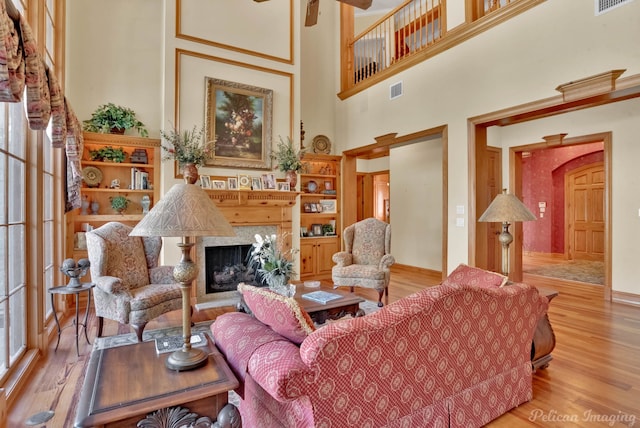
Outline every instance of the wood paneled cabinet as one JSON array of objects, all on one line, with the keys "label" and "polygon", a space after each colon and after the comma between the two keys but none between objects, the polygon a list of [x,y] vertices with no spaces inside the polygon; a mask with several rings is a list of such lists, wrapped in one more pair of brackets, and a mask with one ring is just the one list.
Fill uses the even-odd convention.
[{"label": "wood paneled cabinet", "polygon": [[300,245],[301,270],[300,275],[301,279],[307,279],[330,276],[333,264],[332,257],[335,252],[339,251],[341,231],[340,218],[340,179],[341,157],[337,156],[321,154],[304,154],[305,171],[300,174],[300,228],[301,232]]},{"label": "wood paneled cabinet", "polygon": [[332,260],[332,255],[339,251],[339,244],[336,239],[327,237],[328,238],[301,239],[300,248],[300,260],[301,270],[300,275],[301,279],[318,278],[331,276],[331,270],[334,264]]},{"label": "wood paneled cabinet", "polygon": [[[84,148],[81,162],[83,170],[83,180],[81,191],[83,206],[68,213],[66,217],[66,256],[76,260],[87,257],[87,253],[83,234],[89,228],[96,228],[110,221],[116,221],[133,226],[142,219],[144,201],[148,199],[150,208],[159,199],[161,146],[159,139],[153,139],[121,135],[84,132]],[[94,158],[99,150],[104,148],[121,149],[125,154],[124,162],[113,162]],[[117,196],[123,196],[129,201],[126,209],[120,214],[111,207],[111,199]],[[81,280],[89,281],[89,274]]]}]

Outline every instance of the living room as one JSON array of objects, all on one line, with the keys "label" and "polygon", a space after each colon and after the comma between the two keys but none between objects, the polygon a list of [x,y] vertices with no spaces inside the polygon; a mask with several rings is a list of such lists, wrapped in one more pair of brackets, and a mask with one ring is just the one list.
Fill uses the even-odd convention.
[{"label": "living room", "polygon": [[[615,69],[626,69],[620,80],[636,83],[640,68],[637,52],[639,2],[631,2],[601,15],[594,15],[593,3],[575,0],[562,2],[538,1],[530,9],[474,37],[344,100],[338,99],[340,59],[338,54],[339,6],[336,2],[323,0],[317,26],[301,27],[306,7],[298,2],[214,2],[205,6],[185,1],[159,3],[153,0],[105,2],[95,1],[67,2],[65,94],[80,119],[86,119],[98,105],[111,101],[134,109],[155,138],[173,122],[184,128],[202,125],[205,115],[205,77],[211,77],[274,90],[273,138],[290,136],[298,141],[299,127],[303,121],[307,144],[316,134],[330,137],[332,155],[374,144],[377,137],[394,133],[401,136],[446,126],[443,177],[446,186],[441,205],[434,209],[445,213],[433,224],[428,213],[434,212],[433,197],[419,192],[424,179],[418,169],[406,172],[404,163],[418,147],[391,148],[387,168],[390,172],[393,249],[398,264],[447,274],[460,263],[479,264],[476,243],[478,209],[476,203],[481,181],[477,179],[470,123],[488,124],[484,127],[486,144],[503,150],[501,170],[503,186],[513,191],[511,147],[542,142],[544,136],[567,133],[569,137],[605,132],[614,133],[610,167],[610,244],[609,283],[613,298],[638,304],[640,289],[635,279],[640,273],[633,246],[640,236],[637,217],[635,160],[640,149],[633,142],[639,126],[637,97],[522,122],[511,119],[528,104],[559,96],[556,86]],[[452,32],[464,21],[465,1],[447,1],[447,29]],[[162,165],[161,194],[177,182],[172,161]],[[169,264],[180,257],[175,240],[167,239],[163,259]],[[248,171],[205,166],[203,174],[229,176]],[[402,80],[405,95],[389,101],[389,85]],[[445,242],[427,243],[435,226]],[[510,115],[500,113],[508,108],[516,111]],[[299,222],[298,213],[294,210],[293,224]],[[604,297],[600,305],[611,305]],[[414,157],[425,159],[424,151]]]}]

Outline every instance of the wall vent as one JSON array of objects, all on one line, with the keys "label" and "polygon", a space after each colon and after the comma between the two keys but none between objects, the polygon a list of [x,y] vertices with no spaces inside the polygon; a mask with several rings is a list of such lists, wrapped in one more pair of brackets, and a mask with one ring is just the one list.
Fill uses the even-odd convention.
[{"label": "wall vent", "polygon": [[396,99],[397,98],[403,95],[403,82],[401,81],[390,86],[390,100]]},{"label": "wall vent", "polygon": [[595,0],[595,16],[600,15],[609,11],[615,8],[631,2],[632,0]]}]

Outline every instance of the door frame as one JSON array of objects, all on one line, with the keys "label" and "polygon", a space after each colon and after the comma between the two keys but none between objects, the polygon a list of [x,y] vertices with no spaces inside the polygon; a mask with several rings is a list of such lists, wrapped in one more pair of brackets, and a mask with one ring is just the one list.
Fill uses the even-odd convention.
[{"label": "door frame", "polygon": [[[603,290],[605,301],[611,301],[612,297],[611,271],[612,255],[611,223],[612,215],[612,203],[611,199],[612,191],[612,141],[613,137],[612,132],[599,133],[566,138],[561,134],[556,138],[549,138],[543,142],[511,147],[509,151],[510,167],[509,175],[510,187],[516,194],[521,194],[522,188],[522,153],[536,149],[560,147],[603,142],[603,160],[605,179],[604,211],[605,243],[604,267],[605,269]],[[514,240],[515,246],[519,248],[518,265],[522,270],[522,251],[523,233],[521,223],[517,223],[519,234],[515,233]],[[565,249],[567,244],[565,236]]]}]

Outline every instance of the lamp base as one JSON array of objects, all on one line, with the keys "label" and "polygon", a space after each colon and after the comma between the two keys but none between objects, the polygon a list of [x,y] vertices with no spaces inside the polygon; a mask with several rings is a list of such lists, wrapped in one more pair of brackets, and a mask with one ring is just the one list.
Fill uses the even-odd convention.
[{"label": "lamp base", "polygon": [[181,371],[191,370],[202,366],[206,364],[208,360],[208,355],[200,349],[195,348],[185,349],[183,348],[170,354],[165,363],[166,367],[172,370]]}]

